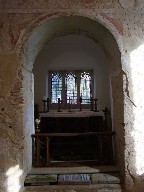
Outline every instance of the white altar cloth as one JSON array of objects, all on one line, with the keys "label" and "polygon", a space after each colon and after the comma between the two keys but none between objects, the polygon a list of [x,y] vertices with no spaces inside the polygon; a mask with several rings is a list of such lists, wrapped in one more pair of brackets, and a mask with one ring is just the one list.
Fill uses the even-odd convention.
[{"label": "white altar cloth", "polygon": [[58,112],[55,110],[51,110],[50,112],[44,113],[40,113],[39,115],[40,119],[42,117],[87,117],[98,116],[102,116],[104,121],[105,117],[105,116],[103,111],[96,112],[92,111],[85,110],[81,111],[78,111],[74,110],[70,112],[69,112],[65,110],[61,111],[63,112]]}]

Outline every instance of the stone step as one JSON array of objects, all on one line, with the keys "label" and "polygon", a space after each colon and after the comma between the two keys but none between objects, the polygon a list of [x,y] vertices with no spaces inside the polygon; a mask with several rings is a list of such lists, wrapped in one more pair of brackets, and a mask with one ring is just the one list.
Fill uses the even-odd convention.
[{"label": "stone step", "polygon": [[123,184],[122,179],[119,170],[116,166],[104,166],[92,167],[94,168],[83,166],[85,167],[69,167],[65,168],[61,167],[47,168],[35,168],[30,171],[26,178],[25,183],[25,192],[122,192],[120,184]]},{"label": "stone step", "polygon": [[94,185],[58,185],[42,186],[33,186],[25,187],[24,192],[122,192],[121,186],[118,184],[96,184]]},{"label": "stone step", "polygon": [[36,168],[32,168],[30,172],[28,173],[31,174],[57,174],[76,173],[105,173],[120,172],[119,168],[117,166],[113,165],[101,165],[97,166],[84,166],[68,167],[50,167]]}]

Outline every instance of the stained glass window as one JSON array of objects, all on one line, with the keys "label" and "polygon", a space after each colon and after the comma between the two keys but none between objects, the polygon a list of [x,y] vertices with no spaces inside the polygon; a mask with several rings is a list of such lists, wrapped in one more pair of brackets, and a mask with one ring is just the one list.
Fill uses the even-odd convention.
[{"label": "stained glass window", "polygon": [[87,104],[90,103],[90,98],[92,95],[92,86],[93,88],[92,81],[92,71],[84,71],[80,70],[68,71],[65,70],[61,71],[50,71],[49,74],[49,78],[50,82],[49,87],[50,90],[49,91],[50,95],[51,103],[58,103],[58,97],[64,103],[79,104],[80,95],[82,98],[82,102],[83,104]]},{"label": "stained glass window", "polygon": [[69,103],[69,102],[73,104],[76,104],[77,102],[77,80],[76,76],[72,73],[71,72],[67,74],[66,73],[65,82],[65,90],[67,99],[67,103]]},{"label": "stained glass window", "polygon": [[52,103],[58,103],[58,98],[60,98],[61,100],[62,94],[62,78],[60,74],[58,73],[54,73],[53,75],[52,73],[51,80],[51,97]]},{"label": "stained glass window", "polygon": [[89,73],[85,72],[83,72],[82,74],[81,72],[81,76],[80,89],[80,94],[82,98],[82,103],[90,103],[90,98],[92,95],[92,90],[91,81],[91,77]]}]

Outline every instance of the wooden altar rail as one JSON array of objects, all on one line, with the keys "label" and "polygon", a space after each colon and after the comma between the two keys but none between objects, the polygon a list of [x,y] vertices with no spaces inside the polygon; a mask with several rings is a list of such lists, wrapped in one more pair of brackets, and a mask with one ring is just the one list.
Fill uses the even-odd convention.
[{"label": "wooden altar rail", "polygon": [[[115,134],[115,132],[111,131],[113,132],[93,132],[75,133],[56,133],[40,134],[42,133],[33,134],[31,135],[32,139],[32,163],[33,167],[46,167],[50,165],[50,158],[51,160],[50,153],[50,142],[51,138],[56,137],[58,138],[63,137],[80,137],[82,142],[84,139],[82,138],[85,138],[89,136],[93,136],[97,138],[98,144],[98,149],[99,159],[98,164],[106,164],[105,162],[113,163],[113,137]],[[42,142],[45,147],[46,151],[46,159],[44,163],[41,159],[41,154]],[[105,149],[106,147],[107,154],[105,154]],[[105,159],[106,158],[108,159]]]}]

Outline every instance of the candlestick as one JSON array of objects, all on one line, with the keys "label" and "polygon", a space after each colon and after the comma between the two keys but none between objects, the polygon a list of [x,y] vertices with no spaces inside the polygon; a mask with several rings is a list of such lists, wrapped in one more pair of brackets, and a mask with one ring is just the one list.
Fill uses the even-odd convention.
[{"label": "candlestick", "polygon": [[43,102],[43,109],[44,109],[43,111],[45,114],[46,110],[46,100],[42,100]]},{"label": "candlestick", "polygon": [[105,118],[104,130],[107,130],[107,118],[108,108],[106,106],[104,110],[101,110],[104,112]]},{"label": "candlestick", "polygon": [[91,108],[90,111],[93,111],[93,97],[91,96],[90,100],[91,104]]},{"label": "candlestick", "polygon": [[56,112],[61,112],[60,107],[60,103],[61,101],[59,97],[58,99],[58,111]]},{"label": "candlestick", "polygon": [[38,119],[35,120],[36,128],[36,133],[40,132],[39,126],[40,122],[40,120]]},{"label": "candlestick", "polygon": [[94,111],[97,112],[98,112],[97,107],[97,100],[99,99],[94,99],[95,108]]},{"label": "candlestick", "polygon": [[82,104],[82,99],[81,95],[79,99],[80,105],[80,111],[82,111],[81,102]]},{"label": "candlestick", "polygon": [[71,112],[70,106],[71,104],[71,100],[69,96],[69,108],[68,112]]},{"label": "candlestick", "polygon": [[47,98],[47,112],[49,112],[49,98]]}]

